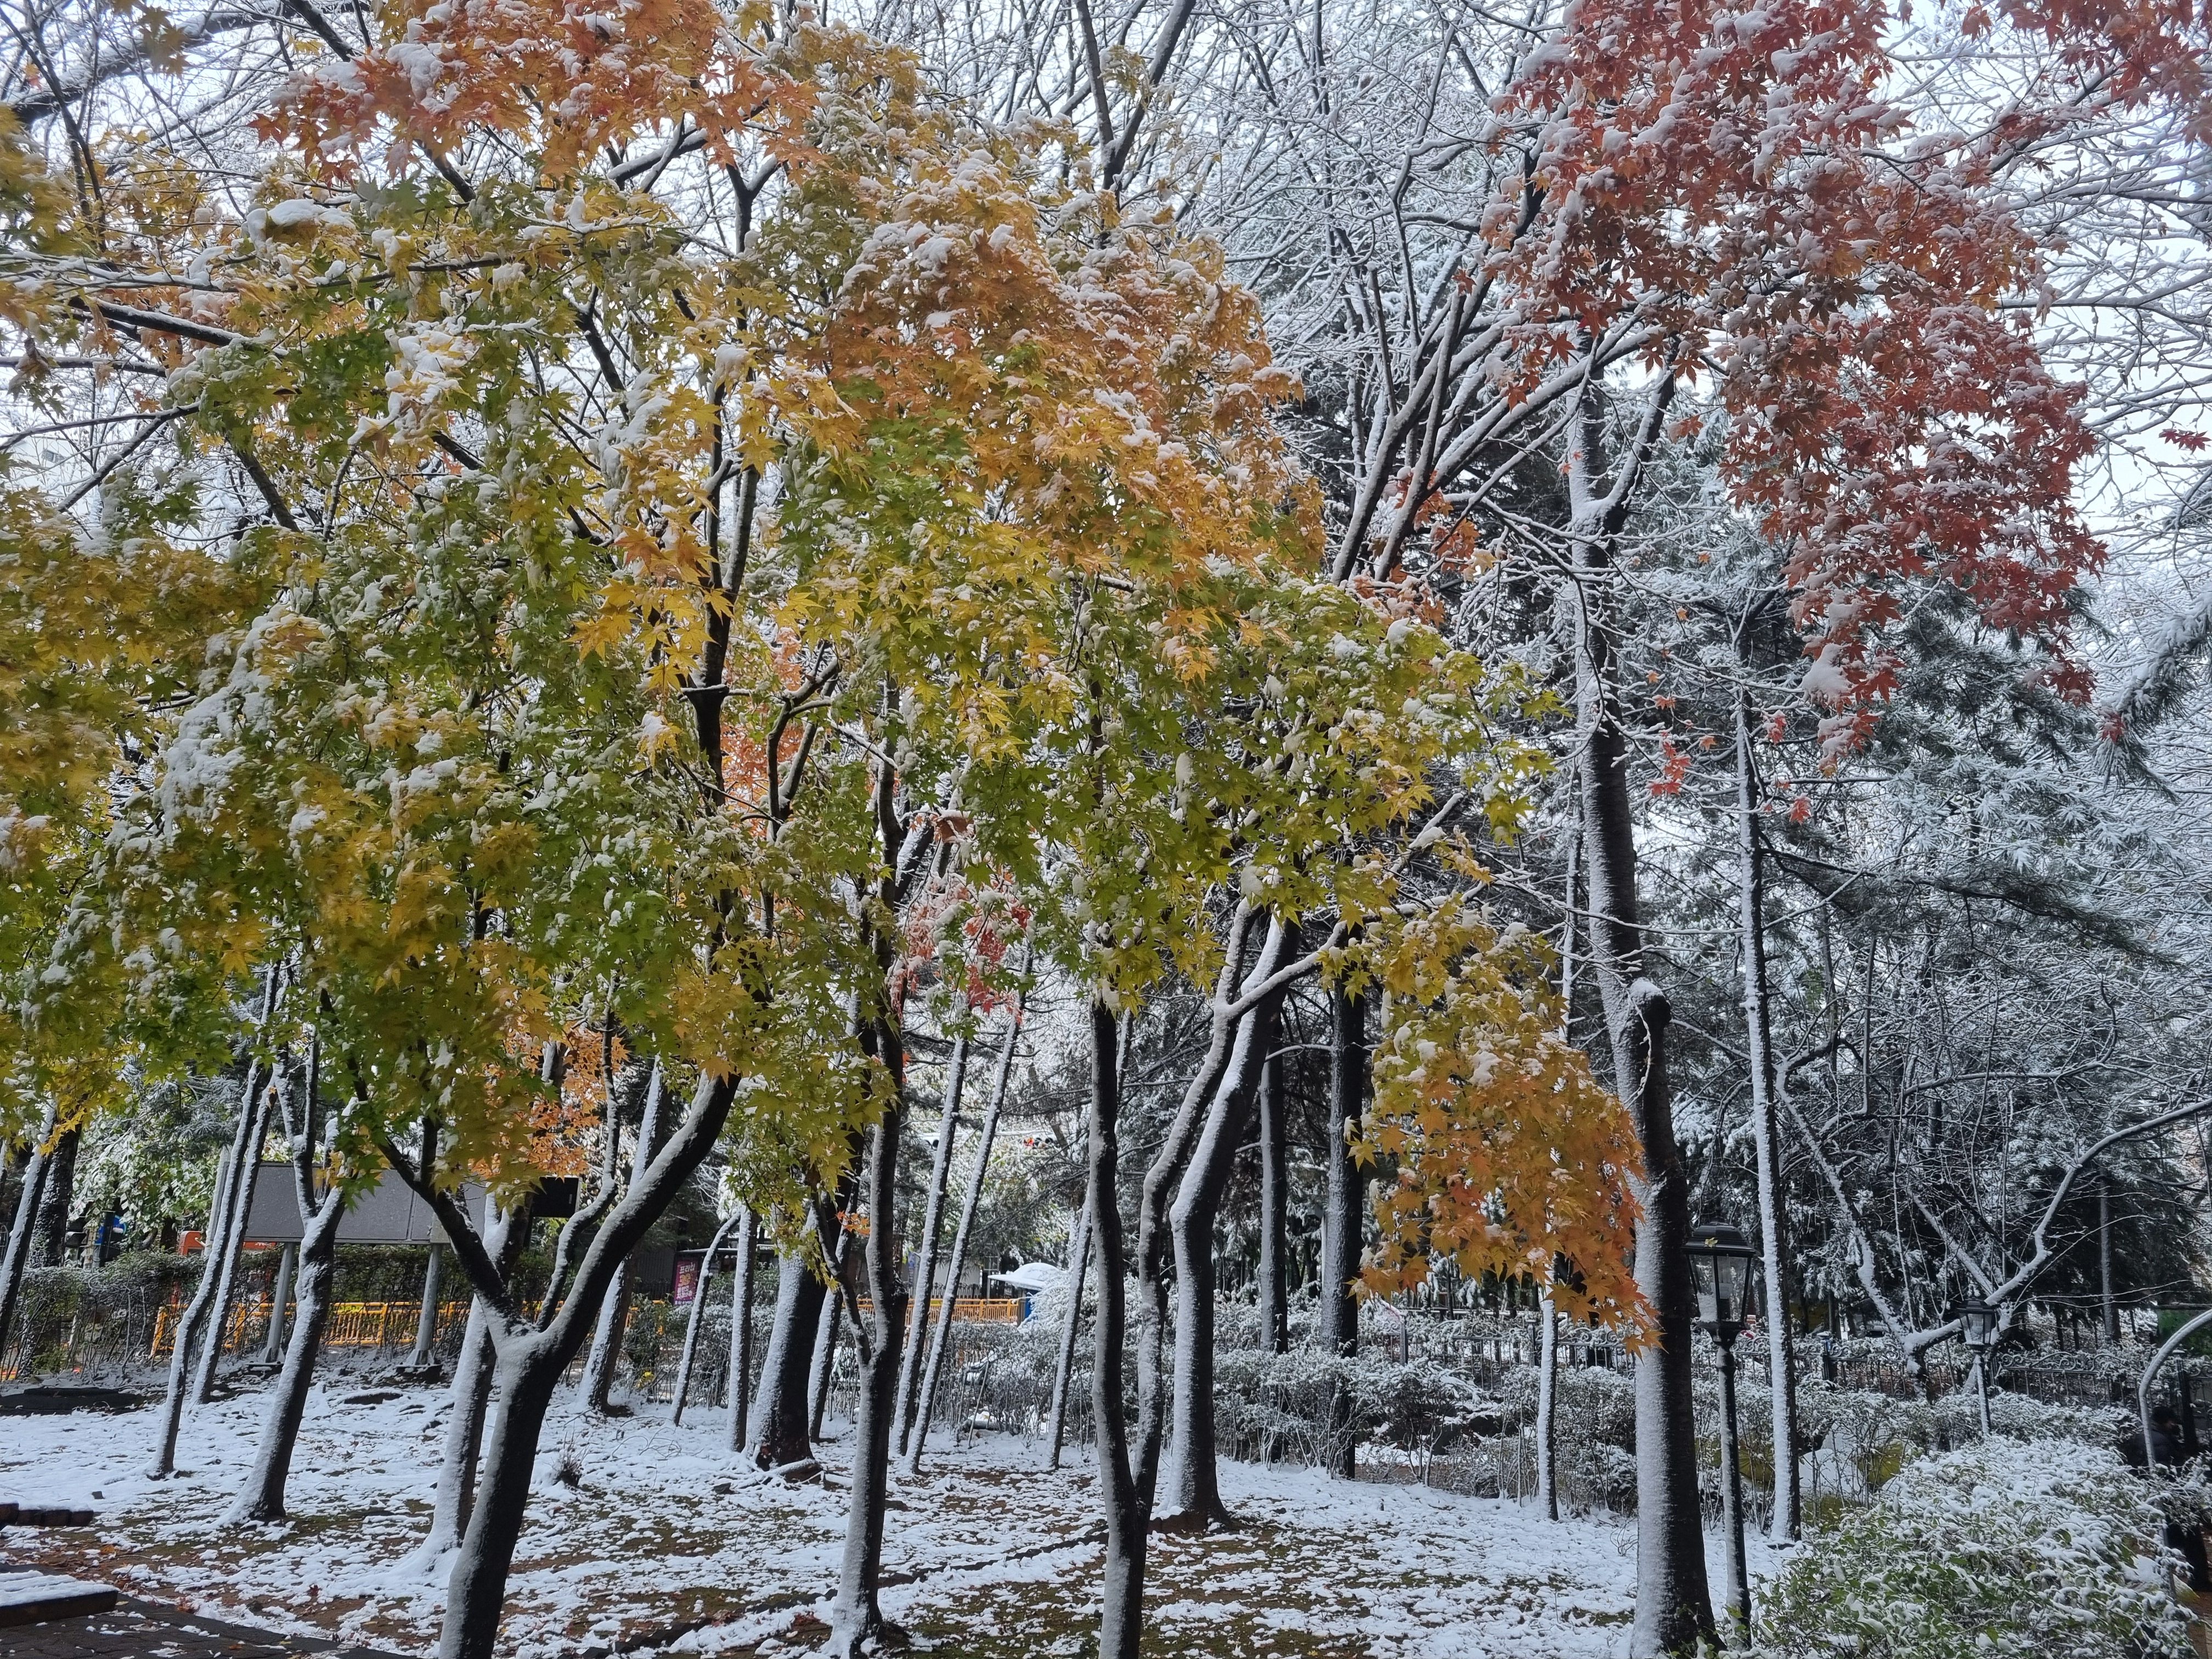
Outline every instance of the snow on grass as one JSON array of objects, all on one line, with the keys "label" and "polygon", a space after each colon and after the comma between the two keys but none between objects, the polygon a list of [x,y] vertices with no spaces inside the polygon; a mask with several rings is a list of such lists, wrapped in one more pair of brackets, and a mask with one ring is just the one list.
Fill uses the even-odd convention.
[{"label": "snow on grass", "polygon": [[[250,1463],[264,1401],[249,1393],[202,1408],[188,1422],[174,1480],[146,1478],[159,1412],[12,1418],[0,1443],[0,1496],[99,1510],[91,1529],[4,1535],[9,1559],[105,1578],[145,1596],[294,1631],[332,1632],[403,1652],[434,1644],[445,1577],[411,1559],[428,1518],[445,1397],[441,1390],[367,1391],[339,1383],[313,1397],[294,1467],[289,1522],[232,1528],[217,1522]],[[1603,1519],[1544,1523],[1529,1507],[1408,1486],[1332,1480],[1312,1469],[1223,1465],[1223,1493],[1243,1524],[1223,1533],[1156,1536],[1147,1582],[1151,1651],[1359,1659],[1610,1659],[1626,1651],[1635,1551],[1632,1525]],[[604,1422],[559,1413],[549,1423],[509,1597],[507,1644],[518,1659],[552,1659],[607,1650],[728,1656],[799,1653],[818,1644],[843,1533],[845,1437],[823,1448],[830,1486],[769,1482],[724,1452],[721,1414],[698,1411],[681,1430],[648,1407],[637,1417]],[[1077,1653],[1095,1618],[1099,1559],[1092,1475],[1081,1462],[1048,1473],[1036,1442],[998,1435],[933,1451],[919,1481],[896,1481],[886,1543],[885,1610],[927,1645],[978,1659]],[[580,1474],[573,1487],[556,1477],[565,1455]],[[1754,1571],[1776,1565],[1754,1540]]]}]

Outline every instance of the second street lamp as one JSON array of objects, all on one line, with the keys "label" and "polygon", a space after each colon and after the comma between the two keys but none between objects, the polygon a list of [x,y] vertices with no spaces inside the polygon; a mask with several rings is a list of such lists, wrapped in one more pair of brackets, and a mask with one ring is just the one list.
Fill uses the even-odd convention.
[{"label": "second street lamp", "polygon": [[1722,1492],[1728,1563],[1727,1613],[1738,1647],[1749,1645],[1750,1615],[1737,1433],[1733,1345],[1743,1326],[1755,1251],[1738,1229],[1723,1222],[1693,1225],[1687,1250],[1698,1307],[1698,1322],[1719,1347],[1722,1415]]}]

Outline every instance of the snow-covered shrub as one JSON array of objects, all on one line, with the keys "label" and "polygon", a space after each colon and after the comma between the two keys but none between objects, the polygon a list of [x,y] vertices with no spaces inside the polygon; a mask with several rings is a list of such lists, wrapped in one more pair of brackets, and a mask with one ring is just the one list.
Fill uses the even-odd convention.
[{"label": "snow-covered shrub", "polygon": [[[1853,1503],[1872,1496],[1901,1469],[1917,1458],[1979,1441],[1978,1407],[1972,1393],[1948,1394],[1930,1403],[1836,1387],[1813,1378],[1801,1382],[1797,1395],[1801,1443],[1816,1460],[1815,1486]],[[2046,1403],[2002,1391],[1990,1396],[1992,1433],[2008,1439],[2111,1448],[2117,1445],[2130,1427],[2127,1414],[2118,1407],[2087,1407]],[[1747,1440],[1771,1443],[1764,1389],[1739,1389],[1739,1400],[1747,1420]]]},{"label": "snow-covered shrub", "polygon": [[2163,1520],[2147,1486],[2112,1452],[2066,1441],[2021,1441],[2002,1437],[1911,1463],[1885,1485],[1879,1497],[1814,1541],[1781,1576],[1759,1610],[1759,1651],[1778,1659],[1952,1659],[1968,1654],[2037,1655],[2058,1659],[2138,1659],[2190,1654],[2184,1619],[2167,1595],[2158,1560]]}]

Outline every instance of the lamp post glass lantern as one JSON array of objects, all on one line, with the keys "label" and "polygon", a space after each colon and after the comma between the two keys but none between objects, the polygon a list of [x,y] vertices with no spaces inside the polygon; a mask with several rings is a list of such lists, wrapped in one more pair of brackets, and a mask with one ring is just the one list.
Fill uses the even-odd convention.
[{"label": "lamp post glass lantern", "polygon": [[1738,1647],[1748,1646],[1750,1617],[1736,1418],[1733,1344],[1743,1328],[1756,1252],[1740,1230],[1723,1222],[1693,1225],[1687,1250],[1698,1309],[1698,1322],[1719,1347],[1722,1415],[1722,1477],[1723,1521],[1728,1553],[1727,1614]]},{"label": "lamp post glass lantern", "polygon": [[1972,1376],[1976,1386],[1981,1433],[1985,1440],[1990,1433],[1985,1357],[1996,1340],[2002,1310],[1976,1299],[1960,1304],[1954,1315],[1960,1325],[1962,1340],[1972,1354]]}]

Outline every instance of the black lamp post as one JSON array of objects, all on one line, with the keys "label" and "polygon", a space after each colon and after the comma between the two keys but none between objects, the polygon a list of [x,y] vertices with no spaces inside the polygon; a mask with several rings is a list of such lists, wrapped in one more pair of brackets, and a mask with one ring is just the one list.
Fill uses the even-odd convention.
[{"label": "black lamp post", "polygon": [[1737,1433],[1733,1344],[1743,1328],[1755,1250],[1738,1229],[1723,1222],[1693,1225],[1688,1249],[1699,1323],[1719,1347],[1721,1360],[1722,1445],[1723,1520],[1728,1551],[1727,1614],[1738,1646],[1748,1646],[1750,1615]]},{"label": "black lamp post", "polygon": [[1996,1340],[2001,1310],[1978,1300],[1962,1303],[1955,1312],[1961,1326],[1961,1338],[1972,1357],[1972,1371],[1977,1390],[1981,1433],[1985,1440],[1990,1432],[1986,1371],[1986,1355]]}]

